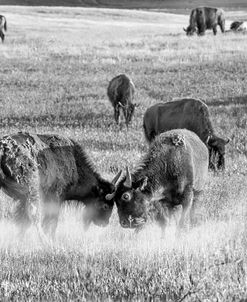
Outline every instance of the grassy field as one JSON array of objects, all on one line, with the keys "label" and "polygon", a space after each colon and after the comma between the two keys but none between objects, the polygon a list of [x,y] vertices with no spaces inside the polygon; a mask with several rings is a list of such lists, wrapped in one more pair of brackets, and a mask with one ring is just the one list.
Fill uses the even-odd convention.
[{"label": "grassy field", "polygon": [[[186,37],[182,29],[188,22],[188,15],[122,10],[41,7],[33,8],[4,6],[0,11],[8,18],[9,28],[5,44],[0,46],[1,61],[0,76],[0,99],[1,135],[22,130],[27,131],[59,133],[75,138],[83,144],[101,173],[110,179],[116,171],[128,164],[132,169],[147,149],[142,132],[142,116],[147,107],[157,102],[164,102],[183,96],[201,97],[208,104],[217,133],[232,140],[227,150],[226,172],[221,174],[210,174],[203,200],[197,210],[197,226],[177,241],[174,235],[174,225],[170,226],[166,237],[161,239],[160,230],[155,226],[151,226],[137,236],[132,231],[121,229],[115,209],[109,226],[103,229],[94,226],[86,233],[82,232],[81,217],[82,207],[65,206],[59,222],[56,244],[52,250],[45,249],[41,246],[33,229],[20,241],[14,241],[16,230],[10,221],[12,201],[2,193],[0,207],[1,222],[0,227],[0,300],[26,301],[65,300],[74,301],[105,300],[196,301],[244,301],[247,297],[246,271],[247,267],[246,250],[247,148],[246,128],[247,124],[247,40],[244,34],[218,34],[215,38],[210,31],[205,37]],[[113,120],[113,111],[105,93],[109,79],[122,72],[130,75],[137,88],[135,101],[140,104],[129,131],[116,127]],[[247,11],[241,10],[227,13],[227,27],[231,20],[247,18]]]}]

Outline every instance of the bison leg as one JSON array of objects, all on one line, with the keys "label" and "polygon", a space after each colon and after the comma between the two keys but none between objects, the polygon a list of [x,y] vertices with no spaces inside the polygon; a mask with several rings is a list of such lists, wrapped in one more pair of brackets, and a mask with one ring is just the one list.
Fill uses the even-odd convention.
[{"label": "bison leg", "polygon": [[2,40],[3,43],[4,41],[5,35],[4,34],[1,30],[0,32],[0,36]]},{"label": "bison leg", "polygon": [[220,26],[221,32],[224,33],[225,31],[225,21],[223,21],[219,24]]},{"label": "bison leg", "polygon": [[217,33],[217,25],[213,27],[213,32],[215,36]]},{"label": "bison leg", "polygon": [[195,209],[197,204],[200,200],[202,195],[200,191],[194,191],[193,194],[193,200],[190,212],[190,220],[191,226],[195,226],[196,224],[195,213]]},{"label": "bison leg", "polygon": [[53,242],[55,239],[55,234],[57,226],[59,216],[60,208],[60,199],[56,197],[48,197],[50,198],[46,198],[44,202],[44,211],[42,225],[44,231],[46,235],[48,235],[52,240]]},{"label": "bison leg", "polygon": [[179,228],[180,230],[184,229],[188,229],[189,225],[190,225],[189,216],[190,212],[193,202],[193,190],[190,186],[186,188],[185,188],[184,192],[181,197],[182,212],[181,217],[179,223]]},{"label": "bison leg", "polygon": [[38,171],[36,171],[32,177],[29,178],[32,180],[28,183],[28,187],[29,195],[27,201],[28,214],[29,218],[32,223],[36,228],[40,239],[43,245],[47,246],[51,246],[50,245],[49,241],[43,230],[42,225],[42,208],[43,204],[42,199],[40,195],[40,191],[39,184],[38,179],[39,181]]},{"label": "bison leg", "polygon": [[27,198],[24,197],[19,199],[17,207],[15,211],[14,220],[16,225],[18,229],[18,238],[22,238],[21,239],[25,236],[26,231],[29,227],[31,223],[31,222],[28,216],[27,210],[27,206],[26,202]]},{"label": "bison leg", "polygon": [[119,124],[119,117],[120,113],[119,106],[116,106],[114,109],[114,117],[117,124]]}]

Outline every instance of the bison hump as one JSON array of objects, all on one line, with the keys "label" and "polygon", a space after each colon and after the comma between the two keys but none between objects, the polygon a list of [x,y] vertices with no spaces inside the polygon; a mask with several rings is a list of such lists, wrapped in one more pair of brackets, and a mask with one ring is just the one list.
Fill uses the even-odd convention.
[{"label": "bison hump", "polygon": [[174,134],[171,137],[171,143],[175,146],[185,146],[185,139],[183,135],[181,134],[176,134],[178,133]]}]

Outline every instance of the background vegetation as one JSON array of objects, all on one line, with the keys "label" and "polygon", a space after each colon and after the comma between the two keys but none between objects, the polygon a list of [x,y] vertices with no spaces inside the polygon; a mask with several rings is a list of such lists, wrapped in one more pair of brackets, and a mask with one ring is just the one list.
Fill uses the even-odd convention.
[{"label": "background vegetation", "polygon": [[[84,235],[81,230],[81,207],[66,206],[63,210],[59,224],[56,244],[53,250],[46,250],[40,246],[35,231],[31,229],[21,241],[14,240],[16,231],[8,219],[11,215],[12,201],[3,194],[1,196],[0,213],[2,220],[0,227],[0,300],[9,299],[21,301],[44,300],[87,300],[96,299],[117,300],[158,299],[166,301],[239,301],[246,298],[246,200],[247,192],[246,163],[247,90],[246,79],[247,69],[246,34],[219,33],[215,38],[211,31],[204,37],[186,37],[182,30],[188,23],[188,15],[138,11],[76,8],[14,7],[1,7],[1,14],[6,15],[9,26],[6,43],[0,46],[1,59],[0,80],[0,99],[1,135],[22,130],[27,131],[59,133],[75,138],[85,147],[100,172],[110,179],[116,171],[128,164],[132,169],[147,148],[142,131],[142,116],[147,107],[157,102],[164,102],[180,97],[191,96],[202,99],[208,104],[217,133],[231,139],[227,152],[227,168],[225,173],[215,175],[211,173],[202,203],[198,205],[197,214],[198,226],[178,240],[174,239],[174,226],[170,227],[165,238],[161,239],[159,229],[153,225],[136,237],[131,231],[120,229],[115,211],[108,227],[101,229],[94,226]],[[135,101],[140,104],[129,132],[123,127],[116,127],[113,120],[113,110],[106,96],[106,88],[110,79],[120,73],[128,73],[135,83],[137,91]],[[227,13],[227,27],[231,20],[247,18],[247,12],[242,10]]]}]

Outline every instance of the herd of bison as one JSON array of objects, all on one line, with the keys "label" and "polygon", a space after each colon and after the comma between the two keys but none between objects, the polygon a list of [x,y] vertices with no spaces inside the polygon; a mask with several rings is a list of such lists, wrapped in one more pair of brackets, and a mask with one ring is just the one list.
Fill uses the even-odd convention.
[{"label": "herd of bison", "polygon": [[[176,218],[178,231],[186,228],[193,223],[194,207],[204,189],[209,168],[216,171],[225,169],[225,147],[229,139],[219,137],[215,132],[211,122],[208,107],[201,99],[185,98],[165,103],[159,103],[147,108],[143,118],[143,128],[146,140],[149,145],[149,149],[139,165],[132,174],[127,166],[125,173],[120,170],[111,182],[102,178],[95,169],[82,146],[77,142],[61,135],[37,134],[22,132],[12,135],[3,136],[0,140],[0,187],[5,193],[16,201],[15,221],[22,236],[31,224],[36,226],[41,240],[46,243],[49,238],[54,239],[62,201],[75,200],[84,204],[83,219],[84,228],[87,229],[92,222],[100,227],[108,224],[115,203],[121,227],[128,228],[142,229],[148,221],[156,221],[164,231],[172,216]],[[114,109],[114,117],[117,124],[122,110],[128,128],[137,105],[133,103],[135,87],[131,79],[126,74],[120,74],[111,80],[107,89],[107,95]],[[225,21],[223,9],[200,7],[191,11],[189,25],[185,30],[188,35],[196,32],[200,35],[205,33],[205,29],[212,29],[215,35],[217,25],[225,32]],[[0,36],[4,41],[4,32],[8,29],[5,16],[0,16]]]}]

